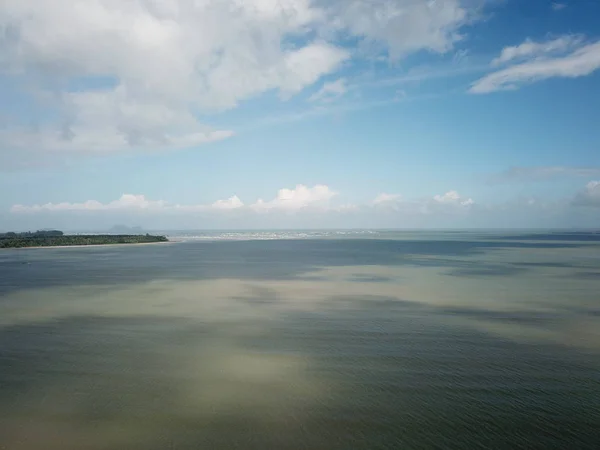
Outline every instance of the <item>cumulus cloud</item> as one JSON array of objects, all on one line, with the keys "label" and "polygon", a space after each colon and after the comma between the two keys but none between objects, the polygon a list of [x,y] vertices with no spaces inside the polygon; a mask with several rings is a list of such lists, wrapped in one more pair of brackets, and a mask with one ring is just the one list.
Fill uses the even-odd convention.
[{"label": "cumulus cloud", "polygon": [[283,210],[284,211],[296,211],[307,208],[327,208],[331,199],[338,194],[325,185],[316,185],[311,188],[304,185],[298,185],[293,189],[289,189],[285,188],[278,191],[277,195],[273,200],[265,201],[259,198],[256,203],[250,205],[250,208],[256,211]]},{"label": "cumulus cloud", "polygon": [[[399,58],[421,50],[442,53],[451,50],[455,42],[462,38],[461,29],[473,16],[473,9],[461,0],[432,1],[410,0],[230,0],[208,1],[170,0],[89,0],[85,2],[24,0],[3,0],[0,11],[0,74],[18,89],[24,101],[31,105],[32,116],[0,130],[0,147],[10,161],[18,157],[32,159],[41,152],[76,152],[80,153],[118,151],[131,148],[168,148],[189,147],[229,137],[233,132],[226,128],[212,128],[199,121],[198,116],[237,107],[242,101],[276,90],[284,100],[339,69],[343,63],[360,53],[348,47],[348,37],[354,39],[360,49],[371,48],[377,53]],[[346,87],[342,79],[324,86],[323,96],[342,95]]]},{"label": "cumulus cloud", "polygon": [[543,166],[523,167],[515,166],[491,177],[491,181],[496,183],[515,182],[525,182],[544,181],[566,177],[591,177],[600,175],[600,167],[581,167],[559,166]]},{"label": "cumulus cloud", "polygon": [[578,206],[592,207],[596,207],[600,208],[600,181],[590,181],[586,186],[581,192],[577,193],[572,202],[573,205]]},{"label": "cumulus cloud", "polygon": [[[548,45],[543,45],[531,43],[526,43],[512,49],[505,56],[501,54],[500,59],[508,58],[507,61],[520,56],[530,56],[529,60],[505,68],[487,75],[473,83],[469,92],[476,94],[482,94],[496,91],[516,89],[524,85],[554,77],[569,78],[574,78],[588,75],[600,68],[600,40],[580,47],[565,55],[552,57],[544,55],[544,48],[548,52]],[[554,40],[554,51],[559,46]]]}]

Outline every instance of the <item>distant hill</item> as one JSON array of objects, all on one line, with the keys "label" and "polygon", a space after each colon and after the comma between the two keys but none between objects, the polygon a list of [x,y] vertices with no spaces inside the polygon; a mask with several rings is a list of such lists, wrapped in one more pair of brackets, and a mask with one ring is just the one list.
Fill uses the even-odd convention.
[{"label": "distant hill", "polygon": [[131,227],[124,225],[114,225],[109,231],[109,233],[116,234],[130,234],[128,235],[137,234],[144,234],[144,230],[139,226],[135,226]]}]

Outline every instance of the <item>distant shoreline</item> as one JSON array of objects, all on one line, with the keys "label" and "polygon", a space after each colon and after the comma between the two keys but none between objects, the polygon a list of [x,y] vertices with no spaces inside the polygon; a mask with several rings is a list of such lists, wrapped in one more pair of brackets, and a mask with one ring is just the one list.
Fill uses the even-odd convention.
[{"label": "distant shoreline", "polygon": [[159,244],[172,244],[176,242],[172,241],[163,241],[161,242],[150,242],[128,243],[118,243],[96,244],[85,244],[63,245],[41,246],[17,247],[6,247],[0,248],[0,251],[5,250],[16,250],[39,249],[55,249],[95,247],[130,246],[156,245]]},{"label": "distant shoreline", "polygon": [[0,236],[0,249],[37,248],[60,248],[97,246],[116,245],[133,245],[171,242],[164,236],[156,236],[147,234],[143,235],[68,235],[60,234],[44,235],[42,231],[34,233],[25,233],[21,234],[11,233]]}]

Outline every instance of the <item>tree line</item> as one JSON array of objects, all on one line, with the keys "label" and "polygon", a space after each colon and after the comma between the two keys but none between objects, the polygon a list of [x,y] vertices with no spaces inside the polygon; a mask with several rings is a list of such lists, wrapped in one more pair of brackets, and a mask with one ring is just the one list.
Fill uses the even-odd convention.
[{"label": "tree line", "polygon": [[0,248],[14,248],[33,247],[56,246],[89,245],[128,244],[167,242],[168,240],[165,236],[145,234],[146,235],[65,235],[62,231],[54,230],[42,231],[19,233],[10,232],[0,234]]}]

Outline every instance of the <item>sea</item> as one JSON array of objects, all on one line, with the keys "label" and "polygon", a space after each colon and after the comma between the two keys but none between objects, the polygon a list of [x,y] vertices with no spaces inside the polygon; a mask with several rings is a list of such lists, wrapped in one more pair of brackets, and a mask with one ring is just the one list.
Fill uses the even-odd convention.
[{"label": "sea", "polygon": [[600,232],[555,230],[461,231],[316,230],[286,231],[166,232],[172,242],[161,244],[0,250],[0,450],[309,449],[600,449]]}]

